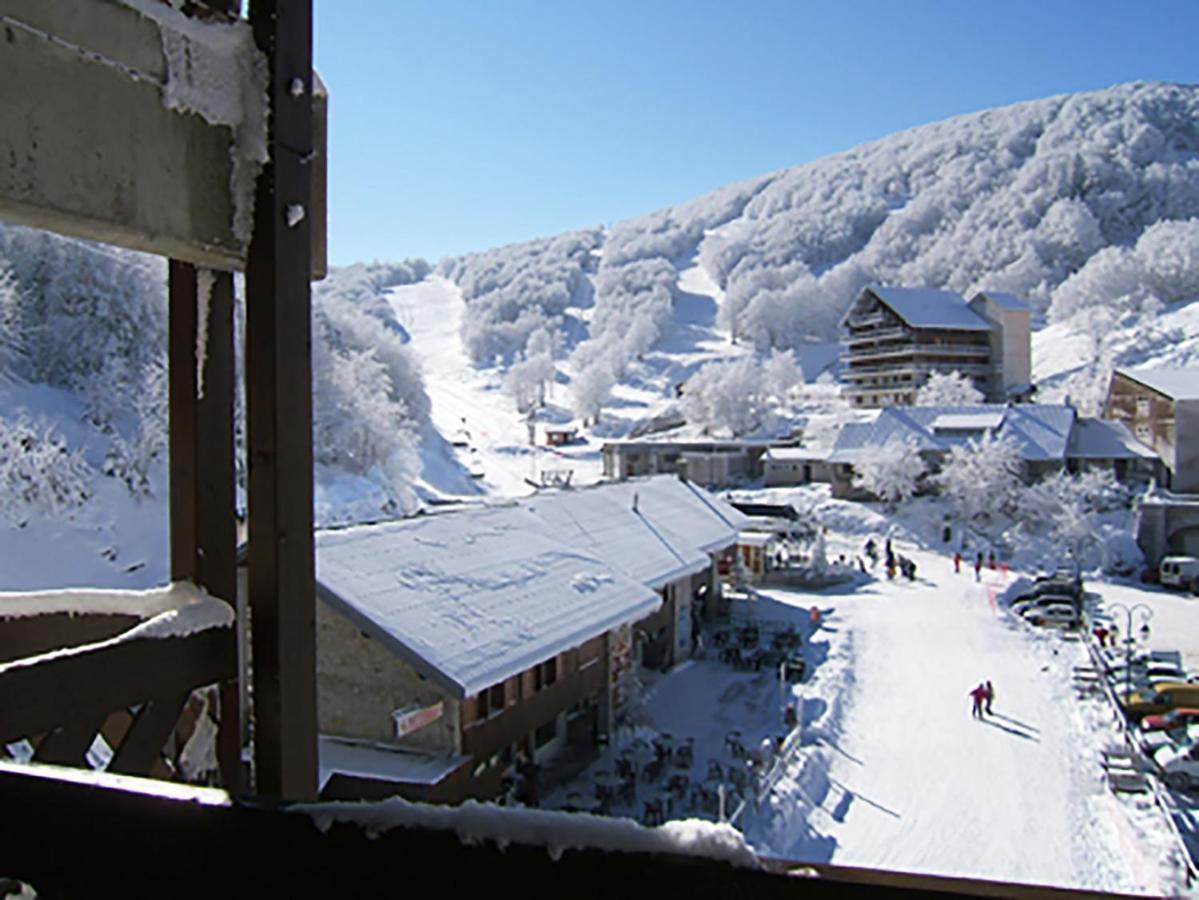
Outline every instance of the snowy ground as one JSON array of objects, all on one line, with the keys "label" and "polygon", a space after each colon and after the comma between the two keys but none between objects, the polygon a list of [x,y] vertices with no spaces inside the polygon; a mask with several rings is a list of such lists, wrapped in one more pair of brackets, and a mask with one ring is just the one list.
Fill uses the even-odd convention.
[{"label": "snowy ground", "polygon": [[[798,748],[771,795],[757,811],[747,807],[738,823],[758,853],[783,858],[1159,895],[1181,891],[1180,857],[1162,815],[1147,797],[1118,797],[1107,791],[1101,776],[1099,749],[1119,737],[1116,722],[1102,699],[1079,698],[1072,687],[1071,668],[1086,662],[1086,647],[1052,632],[1038,632],[1018,622],[993,599],[1009,576],[990,571],[976,584],[972,571],[954,575],[949,559],[904,542],[896,548],[918,564],[917,582],[866,579],[855,589],[809,593],[769,589],[755,609],[757,618],[788,620],[806,630],[808,608],[817,604],[824,612],[822,626],[804,642],[812,675],[786,694],[803,712]],[[686,664],[652,684],[648,707],[656,731],[696,741],[692,780],[703,778],[710,758],[728,762],[724,737],[736,729],[748,745],[782,732],[780,687],[773,673],[739,673],[711,658]],[[996,684],[995,715],[983,722],[971,719],[967,690],[985,678]],[[591,770],[567,788],[590,797],[598,769],[609,772],[627,735]],[[635,808],[613,807],[612,815],[641,815],[657,788],[639,783]],[[833,536],[830,555],[860,550],[860,535]],[[676,802],[675,817],[697,816],[696,805]],[[1102,584],[1100,593],[1121,596],[1135,589]],[[549,799],[561,804],[564,791]]]}]

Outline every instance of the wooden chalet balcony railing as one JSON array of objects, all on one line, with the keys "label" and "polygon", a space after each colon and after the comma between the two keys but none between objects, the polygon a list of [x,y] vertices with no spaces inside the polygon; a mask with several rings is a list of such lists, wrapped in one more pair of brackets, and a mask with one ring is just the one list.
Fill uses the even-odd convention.
[{"label": "wooden chalet balcony railing", "polygon": [[844,370],[844,377],[848,380],[880,374],[910,373],[917,374],[955,370],[965,375],[989,375],[994,370],[990,365],[974,363],[932,363],[920,361],[903,361],[887,365],[857,366]]},{"label": "wooden chalet balcony railing", "polygon": [[[72,766],[86,766],[86,755],[98,733],[103,733],[115,752],[106,769],[114,773],[146,775],[159,770],[160,755],[194,689],[236,679],[237,661],[234,631],[231,627],[212,627],[181,636],[141,637],[124,629],[135,616],[52,616],[6,620],[0,645],[6,661],[0,664],[0,746],[26,739],[35,747],[33,761]],[[27,640],[34,654],[11,658],[20,638]],[[64,643],[82,638],[90,642],[64,647]]]},{"label": "wooden chalet balcony railing", "polygon": [[990,346],[985,344],[939,344],[905,343],[889,347],[849,351],[841,353],[841,361],[848,362],[858,360],[918,354],[941,356],[961,356],[986,357],[990,355]]},{"label": "wooden chalet balcony railing", "polygon": [[911,336],[912,331],[908,328],[901,325],[889,328],[881,328],[859,333],[850,333],[846,338],[846,343],[850,345]]}]

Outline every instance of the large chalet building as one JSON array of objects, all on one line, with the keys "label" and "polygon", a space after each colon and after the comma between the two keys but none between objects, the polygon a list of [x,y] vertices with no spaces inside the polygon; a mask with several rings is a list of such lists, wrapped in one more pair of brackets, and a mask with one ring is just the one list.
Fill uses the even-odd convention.
[{"label": "large chalet building", "polygon": [[1180,493],[1199,493],[1199,368],[1117,368],[1113,373],[1105,405],[1104,417],[1124,423],[1137,439],[1160,456],[1168,473],[1167,483],[1160,485]]},{"label": "large chalet building", "polygon": [[864,289],[842,319],[842,375],[844,393],[853,408],[875,408],[913,404],[916,393],[932,373],[959,372],[971,379],[989,403],[1024,398],[1030,391],[1030,311],[1026,304],[1009,293],[981,292],[968,302],[958,293],[941,290],[871,286]]}]

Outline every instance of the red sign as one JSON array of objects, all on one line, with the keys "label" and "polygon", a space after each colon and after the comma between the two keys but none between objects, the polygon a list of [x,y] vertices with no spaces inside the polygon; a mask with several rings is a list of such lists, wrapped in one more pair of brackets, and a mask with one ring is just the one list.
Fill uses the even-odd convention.
[{"label": "red sign", "polygon": [[401,737],[416,731],[430,724],[440,718],[443,712],[443,701],[439,701],[432,705],[422,708],[408,708],[401,710],[397,710],[392,713],[396,728],[396,736]]}]

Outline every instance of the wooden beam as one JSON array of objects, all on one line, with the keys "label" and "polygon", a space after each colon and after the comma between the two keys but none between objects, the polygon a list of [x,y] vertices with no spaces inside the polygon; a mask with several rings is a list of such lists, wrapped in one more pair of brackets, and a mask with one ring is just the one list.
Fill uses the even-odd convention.
[{"label": "wooden beam", "polygon": [[[172,580],[191,580],[235,608],[237,592],[234,445],[234,287],[231,273],[199,269],[174,259],[169,264],[170,515]],[[239,792],[242,748],[236,685],[224,685],[220,692],[220,729],[219,752],[223,780],[228,790]]]},{"label": "wooden beam", "polygon": [[161,756],[164,745],[189,697],[190,692],[182,692],[169,697],[152,698],[144,703],[116,750],[106,771],[122,774],[147,775]]},{"label": "wooden beam", "polygon": [[268,163],[259,177],[247,271],[247,409],[249,448],[249,591],[252,621],[254,696],[254,756],[257,793],[270,797],[307,800],[316,796],[317,768],[315,658],[315,588],[313,542],[310,253],[312,132],[311,0],[253,0],[249,11],[257,47],[268,57],[271,126]]},{"label": "wooden beam", "polygon": [[16,663],[0,668],[0,744],[48,732],[75,721],[90,721],[99,713],[98,727],[109,712],[141,704],[151,696],[171,695],[233,678],[236,672],[236,649],[231,629],[215,628],[176,638],[137,638],[114,644],[83,648],[68,655]]}]

